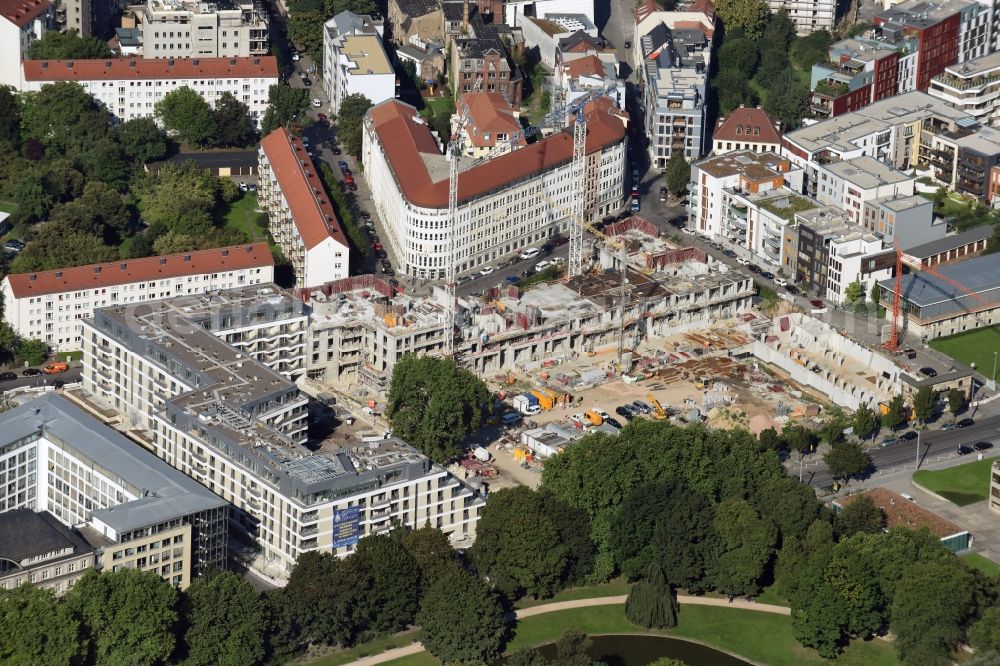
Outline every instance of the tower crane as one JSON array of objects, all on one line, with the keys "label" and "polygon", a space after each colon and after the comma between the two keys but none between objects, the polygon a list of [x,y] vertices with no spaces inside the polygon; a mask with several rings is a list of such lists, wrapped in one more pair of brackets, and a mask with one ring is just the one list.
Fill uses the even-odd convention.
[{"label": "tower crane", "polygon": [[[471,162],[466,168],[471,168],[516,148],[516,143],[540,132],[542,128],[557,120],[563,124],[568,116],[575,116],[572,171],[573,181],[573,210],[570,237],[570,275],[579,275],[582,271],[582,234],[584,225],[594,232],[598,231],[586,223],[584,218],[586,174],[586,122],[582,111],[587,104],[616,90],[615,84],[594,90],[552,111],[536,125],[531,125],[511,135],[506,143],[499,144],[484,156]],[[461,170],[460,159],[463,144],[462,133],[469,119],[470,109],[463,104],[454,127],[452,136],[447,146],[449,166],[448,234],[445,273],[445,337],[442,351],[445,356],[455,357],[455,346],[457,249],[455,240],[458,226],[458,177]],[[471,92],[481,91],[482,77],[478,77]],[[576,256],[576,273],[572,272]],[[607,237],[599,234],[607,243]],[[574,246],[574,232],[577,240]]]}]

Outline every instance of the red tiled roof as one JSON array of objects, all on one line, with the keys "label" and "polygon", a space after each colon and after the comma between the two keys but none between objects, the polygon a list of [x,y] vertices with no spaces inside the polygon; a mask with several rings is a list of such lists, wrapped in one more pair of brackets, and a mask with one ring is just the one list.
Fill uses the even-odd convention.
[{"label": "red tiled roof", "polygon": [[[511,135],[521,130],[521,125],[514,116],[512,107],[498,92],[461,93],[459,101],[460,106],[467,105],[469,110],[469,122],[468,127],[472,143],[477,146],[492,146],[496,144],[496,133],[504,133]],[[484,139],[483,133],[490,133],[490,140]],[[524,144],[523,138],[518,144]]]},{"label": "red tiled roof", "polygon": [[311,249],[330,237],[346,247],[348,243],[340,222],[325,192],[324,187],[301,140],[282,127],[274,131],[261,141],[261,150],[265,153],[289,208],[293,222],[307,249]]},{"label": "red tiled roof", "polygon": [[605,67],[603,62],[595,55],[591,55],[576,59],[564,64],[564,68],[569,77],[574,78],[581,76],[596,76],[603,77],[605,73]]},{"label": "red tiled roof", "polygon": [[230,271],[275,265],[267,243],[250,244],[97,264],[33,273],[8,274],[7,278],[15,296],[19,298],[118,285],[157,279],[165,279],[197,274]]},{"label": "red tiled roof", "polygon": [[[403,195],[411,204],[431,208],[445,208],[448,204],[448,177],[433,181],[422,159],[421,154],[442,155],[425,121],[419,117],[414,107],[397,100],[388,100],[369,109],[365,124],[372,126]],[[475,198],[513,182],[572,161],[573,140],[571,132],[562,131],[527,146],[494,158],[460,173],[458,195],[460,201]],[[608,98],[600,98],[587,106],[588,126],[586,152],[590,154],[624,139],[626,126],[614,113],[614,104]]]},{"label": "red tiled roof", "polygon": [[275,78],[279,75],[275,56],[257,57],[225,58],[183,58],[161,59],[123,58],[76,60],[28,60],[23,63],[25,81],[70,81],[148,79],[248,78]]},{"label": "red tiled roof", "polygon": [[51,4],[48,0],[0,0],[0,15],[19,27],[23,27],[27,25],[36,18],[44,13],[50,8]]},{"label": "red tiled roof", "polygon": [[[740,142],[753,141],[770,144],[780,144],[782,137],[779,122],[774,119],[765,111],[759,108],[740,107],[732,112],[728,117],[719,119],[713,135],[713,140],[742,141]],[[753,129],[759,130],[759,134],[753,135]],[[740,134],[736,133],[737,127],[742,128]],[[747,128],[752,129],[748,136]]]}]

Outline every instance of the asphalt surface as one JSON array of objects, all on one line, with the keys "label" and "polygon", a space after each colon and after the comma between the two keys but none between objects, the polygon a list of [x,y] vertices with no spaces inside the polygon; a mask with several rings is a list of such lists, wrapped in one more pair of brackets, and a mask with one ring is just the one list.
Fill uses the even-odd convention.
[{"label": "asphalt surface", "polygon": [[45,375],[26,377],[21,375],[21,370],[12,370],[18,374],[17,379],[0,383],[0,392],[6,392],[16,388],[33,387],[37,387],[49,385],[58,380],[68,384],[81,381],[81,368],[73,368],[68,371],[55,375]]}]

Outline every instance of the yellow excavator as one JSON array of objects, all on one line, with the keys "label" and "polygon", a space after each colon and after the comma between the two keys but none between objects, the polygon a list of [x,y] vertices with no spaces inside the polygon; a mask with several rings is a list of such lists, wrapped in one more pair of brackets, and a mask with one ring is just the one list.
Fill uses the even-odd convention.
[{"label": "yellow excavator", "polygon": [[652,394],[648,394],[647,398],[650,402],[653,408],[653,415],[656,420],[664,420],[668,418],[668,414],[657,399]]}]

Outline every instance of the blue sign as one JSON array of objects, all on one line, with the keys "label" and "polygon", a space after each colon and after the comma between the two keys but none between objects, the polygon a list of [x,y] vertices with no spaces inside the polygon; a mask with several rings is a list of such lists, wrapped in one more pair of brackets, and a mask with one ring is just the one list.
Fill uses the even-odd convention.
[{"label": "blue sign", "polygon": [[360,536],[360,507],[348,507],[350,508],[334,511],[333,532],[333,547],[338,548],[350,545],[354,545],[358,543]]}]

